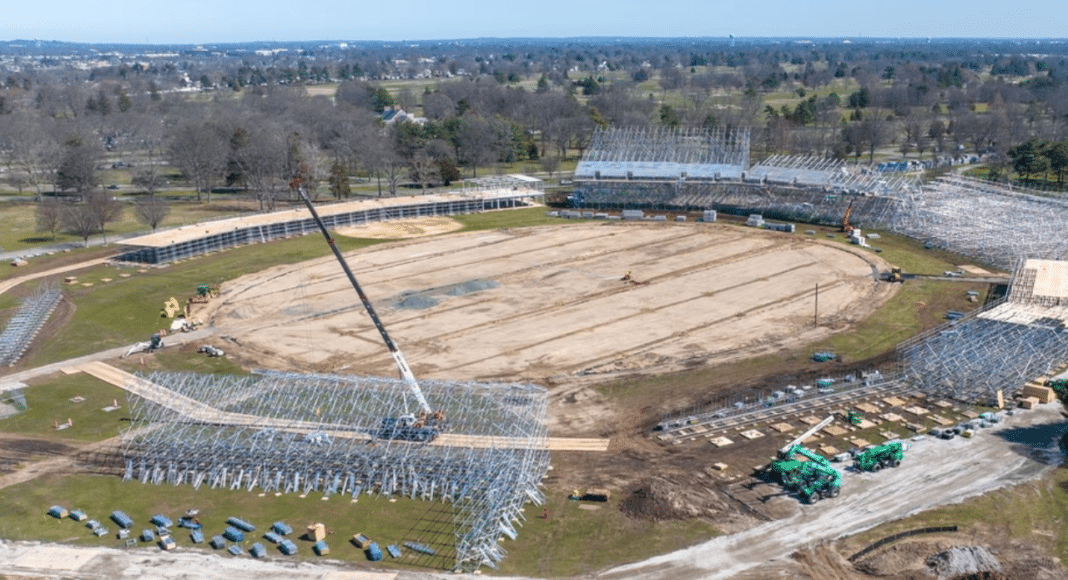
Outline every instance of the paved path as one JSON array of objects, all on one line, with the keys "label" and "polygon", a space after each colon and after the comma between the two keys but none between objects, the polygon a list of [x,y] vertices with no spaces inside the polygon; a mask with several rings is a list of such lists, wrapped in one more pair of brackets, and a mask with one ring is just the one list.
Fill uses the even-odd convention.
[{"label": "paved path", "polygon": [[75,270],[83,269],[109,262],[114,257],[105,257],[69,265],[35,273],[28,274],[5,280],[0,281],[0,294],[1,294],[25,282],[32,280],[64,273]]}]

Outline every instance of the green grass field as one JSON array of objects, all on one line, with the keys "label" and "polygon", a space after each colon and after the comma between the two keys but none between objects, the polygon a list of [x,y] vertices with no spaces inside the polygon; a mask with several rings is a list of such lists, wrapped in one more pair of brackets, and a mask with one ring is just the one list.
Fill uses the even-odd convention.
[{"label": "green grass field", "polygon": [[[59,374],[30,382],[30,387],[23,390],[28,409],[0,421],[0,432],[24,434],[51,440],[70,442],[98,441],[119,435],[120,429],[128,424],[119,420],[125,412],[121,409],[107,412],[102,409],[115,403],[124,408],[128,405],[125,391],[87,375],[79,373],[71,376]],[[73,424],[70,428],[59,430],[53,428],[57,424],[65,423],[69,418]]]}]

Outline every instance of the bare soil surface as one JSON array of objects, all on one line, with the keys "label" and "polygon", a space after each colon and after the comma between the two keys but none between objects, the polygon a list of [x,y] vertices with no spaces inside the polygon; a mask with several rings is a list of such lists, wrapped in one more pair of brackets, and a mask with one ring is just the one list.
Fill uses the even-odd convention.
[{"label": "bare soil surface", "polygon": [[[877,309],[897,287],[875,282],[872,271],[886,267],[874,254],[808,239],[718,224],[581,224],[576,226],[478,232],[426,240],[413,240],[356,251],[348,257],[358,279],[417,376],[453,380],[475,379],[561,383],[577,377],[606,378],[639,371],[661,372],[738,360],[803,344],[845,330]],[[228,283],[204,315],[220,334],[234,338],[236,353],[266,367],[376,375],[394,375],[395,365],[338,266],[331,258],[265,270]],[[820,326],[813,325],[815,287],[819,284]]]},{"label": "bare soil surface", "polygon": [[454,231],[461,229],[463,225],[450,217],[444,216],[426,216],[417,218],[371,222],[356,226],[336,229],[338,234],[346,236],[375,239],[398,239],[431,236]]}]

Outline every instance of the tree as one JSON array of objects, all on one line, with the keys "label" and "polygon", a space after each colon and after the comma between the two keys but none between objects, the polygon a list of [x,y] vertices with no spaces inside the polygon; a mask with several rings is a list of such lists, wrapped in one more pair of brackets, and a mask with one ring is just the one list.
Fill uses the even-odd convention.
[{"label": "tree", "polygon": [[1043,147],[1034,140],[1030,140],[1022,144],[1008,149],[1008,156],[1013,159],[1013,168],[1025,183],[1028,181],[1031,176],[1047,171],[1050,166],[1049,159],[1043,156]]},{"label": "tree", "polygon": [[450,157],[444,157],[437,160],[438,171],[444,185],[448,187],[452,182],[461,180],[461,173],[455,162]]},{"label": "tree", "polygon": [[161,199],[153,197],[139,199],[134,205],[134,210],[138,220],[147,225],[155,232],[158,226],[170,214],[170,206]]},{"label": "tree", "polygon": [[680,122],[678,114],[672,106],[665,104],[659,108],[659,117],[661,125],[674,128],[679,126]]},{"label": "tree", "polygon": [[548,173],[551,180],[553,175],[560,167],[560,161],[558,157],[554,156],[543,156],[541,159],[541,168]]},{"label": "tree", "polygon": [[1063,187],[1065,175],[1068,170],[1068,142],[1063,141],[1052,144],[1046,148],[1045,154],[1049,162],[1049,168],[1056,174],[1057,178],[1058,186]]},{"label": "tree", "polygon": [[60,228],[62,223],[63,207],[63,203],[59,198],[51,197],[38,201],[36,209],[36,231],[49,233],[54,241],[57,232]]},{"label": "tree", "polygon": [[348,173],[345,167],[342,163],[335,162],[331,168],[329,181],[331,194],[337,199],[348,198],[351,192],[349,182],[349,178]]},{"label": "tree", "polygon": [[105,191],[98,190],[88,192],[85,197],[84,209],[97,231],[104,235],[104,241],[106,244],[106,225],[119,219],[122,214],[124,209],[122,205],[114,199],[112,195]]},{"label": "tree", "polygon": [[70,190],[83,196],[96,185],[96,170],[98,151],[88,143],[81,136],[71,136],[63,144],[56,173],[57,185],[60,190]]},{"label": "tree", "polygon": [[412,180],[420,184],[423,191],[425,194],[428,184],[438,177],[438,166],[432,158],[424,152],[420,151],[413,156],[410,163],[411,169],[410,176]]},{"label": "tree", "polygon": [[212,182],[221,178],[226,167],[229,150],[227,135],[219,126],[203,122],[190,121],[180,124],[171,135],[167,143],[166,151],[169,161],[176,167],[192,182],[197,193],[197,200],[201,201],[201,192],[210,191]]},{"label": "tree", "polygon": [[96,221],[87,208],[85,203],[79,204],[66,204],[62,209],[61,218],[61,225],[63,232],[80,237],[84,240],[85,247],[88,247],[88,238],[98,232],[97,228]]}]

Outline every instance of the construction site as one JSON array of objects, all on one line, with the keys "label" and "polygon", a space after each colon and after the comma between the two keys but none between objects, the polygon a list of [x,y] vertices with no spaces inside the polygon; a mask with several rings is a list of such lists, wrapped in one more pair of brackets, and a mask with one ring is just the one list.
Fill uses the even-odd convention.
[{"label": "construction site", "polygon": [[[579,520],[604,506],[636,522],[706,521],[720,532],[714,539],[693,538],[690,548],[616,567],[619,561],[584,573],[606,578],[872,578],[898,572],[881,546],[827,546],[897,519],[1039,477],[1059,463],[1055,442],[1064,432],[1056,380],[1068,365],[1068,263],[1056,229],[1068,214],[1068,203],[953,176],[929,184],[823,160],[773,157],[750,167],[748,131],[672,131],[600,130],[575,172],[576,188],[552,225],[452,233],[449,214],[502,210],[539,203],[545,193],[537,181],[516,176],[479,182],[455,198],[428,196],[317,210],[194,228],[129,240],[124,262],[167,264],[275,238],[322,234],[335,255],[229,278],[197,306],[198,330],[250,376],[170,372],[151,361],[151,352],[183,347],[149,343],[127,352],[144,371],[138,377],[101,362],[70,364],[64,372],[89,374],[126,389],[129,422],[118,441],[114,475],[133,483],[305,495],[398,497],[452,506],[429,514],[404,540],[425,549],[422,569],[472,571],[487,567],[509,572],[504,537],[522,544],[526,528]],[[921,320],[921,331],[868,358],[852,358],[815,345],[858,331],[910,286],[941,283],[937,314]],[[920,574],[931,558],[956,545],[957,525],[941,524],[892,544]],[[880,233],[910,237],[917,252],[938,251],[955,262],[943,272],[905,272],[881,250]],[[1036,553],[1000,554],[999,578],[1065,573],[1057,562],[1020,570]],[[395,239],[341,256],[327,228],[340,234]],[[523,513],[531,505],[545,505],[542,523]],[[972,529],[968,541],[1000,547]],[[49,298],[33,298],[26,309],[47,307]]]}]

